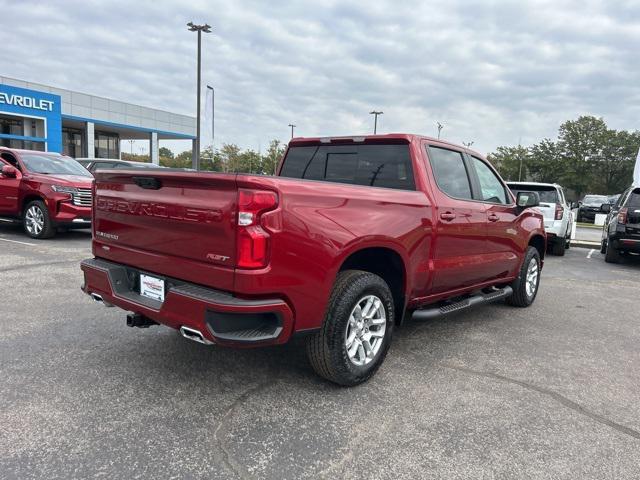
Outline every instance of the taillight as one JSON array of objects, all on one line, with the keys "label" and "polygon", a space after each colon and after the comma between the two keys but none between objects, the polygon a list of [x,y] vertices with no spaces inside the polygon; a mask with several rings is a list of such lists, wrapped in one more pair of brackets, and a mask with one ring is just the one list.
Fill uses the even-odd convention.
[{"label": "taillight", "polygon": [[261,268],[268,265],[270,245],[270,235],[260,224],[260,217],[264,213],[277,207],[278,199],[275,192],[262,190],[238,189],[238,208],[237,259],[236,263],[238,268]]},{"label": "taillight", "polygon": [[555,215],[555,220],[561,220],[563,216],[564,212],[564,208],[559,204],[556,204]]},{"label": "taillight", "polygon": [[628,208],[626,207],[622,207],[619,211],[617,218],[617,222],[620,224],[625,224],[627,223],[628,213]]}]

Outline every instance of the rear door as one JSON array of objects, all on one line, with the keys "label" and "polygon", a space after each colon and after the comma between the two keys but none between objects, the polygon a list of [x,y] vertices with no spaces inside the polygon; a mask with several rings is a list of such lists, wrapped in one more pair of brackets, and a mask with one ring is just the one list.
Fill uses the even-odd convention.
[{"label": "rear door", "polygon": [[431,294],[437,294],[477,284],[486,279],[486,227],[487,219],[484,204],[473,200],[471,182],[468,170],[468,163],[461,151],[451,148],[425,144],[424,146],[430,166],[432,187],[436,201],[434,222],[435,236],[432,247],[433,269],[433,281],[431,285]]}]

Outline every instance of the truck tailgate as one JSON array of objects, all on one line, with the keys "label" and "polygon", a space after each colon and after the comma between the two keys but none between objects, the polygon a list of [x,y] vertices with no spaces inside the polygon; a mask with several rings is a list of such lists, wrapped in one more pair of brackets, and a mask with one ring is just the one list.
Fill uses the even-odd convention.
[{"label": "truck tailgate", "polygon": [[231,288],[236,254],[236,240],[235,221],[237,197],[236,175],[157,170],[144,172],[128,170],[102,171],[96,174],[95,187],[95,203],[93,223],[94,235],[94,254],[110,260],[169,276],[176,275],[176,264],[181,265],[181,278],[202,282],[211,266],[229,271],[227,275],[220,275],[218,280],[213,272],[207,283],[216,288]]}]

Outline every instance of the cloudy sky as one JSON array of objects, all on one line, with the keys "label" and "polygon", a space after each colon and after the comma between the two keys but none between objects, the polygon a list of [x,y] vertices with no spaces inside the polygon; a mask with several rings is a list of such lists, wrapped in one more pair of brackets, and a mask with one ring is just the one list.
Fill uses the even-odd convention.
[{"label": "cloudy sky", "polygon": [[229,141],[243,147],[264,148],[271,138],[289,139],[288,124],[294,122],[300,136],[362,134],[372,131],[371,109],[383,110],[378,132],[409,132],[437,135],[436,121],[445,125],[441,136],[457,143],[474,141],[474,147],[485,154],[500,145],[526,144],[556,135],[559,123],[582,114],[602,115],[612,128],[640,129],[640,7],[637,1],[467,1],[328,1],[324,2],[212,1],[58,1],[0,0],[1,74],[191,115],[195,115],[195,35],[185,28],[188,21],[212,24],[213,33],[203,37],[203,81],[216,87],[216,144]]}]

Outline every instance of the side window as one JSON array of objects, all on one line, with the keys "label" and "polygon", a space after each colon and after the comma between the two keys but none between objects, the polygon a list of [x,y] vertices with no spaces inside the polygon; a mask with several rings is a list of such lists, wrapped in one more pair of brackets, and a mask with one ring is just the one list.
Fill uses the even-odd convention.
[{"label": "side window", "polygon": [[471,157],[479,180],[481,191],[481,196],[480,200],[493,203],[504,204],[511,203],[507,201],[507,195],[503,184],[486,163],[475,157]]},{"label": "side window", "polygon": [[0,155],[3,160],[4,160],[9,164],[15,167],[16,169],[21,170],[19,165],[15,157],[12,155],[8,153],[3,153]]},{"label": "side window", "polygon": [[438,186],[443,192],[452,197],[462,199],[472,199],[471,188],[468,173],[461,153],[454,151],[438,147],[428,146],[428,155],[436,182]]}]

